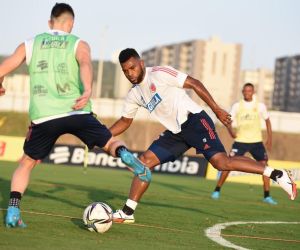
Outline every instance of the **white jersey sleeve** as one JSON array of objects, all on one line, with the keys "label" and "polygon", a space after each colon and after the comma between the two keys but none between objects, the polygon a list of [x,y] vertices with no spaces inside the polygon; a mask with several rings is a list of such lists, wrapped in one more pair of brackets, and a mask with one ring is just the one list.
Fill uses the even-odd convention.
[{"label": "white jersey sleeve", "polygon": [[137,99],[134,94],[133,88],[132,88],[127,95],[123,106],[122,113],[121,115],[124,117],[129,118],[134,118],[140,106]]},{"label": "white jersey sleeve", "polygon": [[32,38],[25,41],[26,60],[26,64],[29,65],[31,60],[33,50],[34,38]]},{"label": "white jersey sleeve", "polygon": [[262,119],[266,120],[269,119],[269,114],[266,107],[264,103],[259,103],[259,108],[258,106],[260,115],[262,118]]},{"label": "white jersey sleeve", "polygon": [[230,114],[233,121],[236,120],[236,116],[239,108],[239,102],[236,103],[235,102],[231,108],[230,113]]},{"label": "white jersey sleeve", "polygon": [[152,68],[152,77],[161,83],[164,84],[171,86],[180,87],[178,88],[183,88],[184,83],[188,75],[175,69],[169,66],[157,66]]},{"label": "white jersey sleeve", "polygon": [[232,121],[232,127],[236,127],[237,126],[236,117],[238,112],[239,106],[239,102],[237,102],[233,104],[229,113],[230,113]]}]

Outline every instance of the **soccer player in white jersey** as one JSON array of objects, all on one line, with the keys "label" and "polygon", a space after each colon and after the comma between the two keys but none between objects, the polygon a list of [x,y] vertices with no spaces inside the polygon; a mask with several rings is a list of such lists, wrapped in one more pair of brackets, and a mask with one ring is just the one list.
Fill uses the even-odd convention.
[{"label": "soccer player in white jersey", "polygon": [[[233,105],[230,113],[236,129],[233,129],[232,125],[227,126],[228,131],[234,140],[231,151],[229,155],[230,157],[235,156],[241,156],[248,152],[250,153],[255,160],[266,166],[268,159],[268,155],[266,149],[271,150],[272,144],[272,133],[271,122],[265,104],[257,101],[254,97],[255,92],[254,89],[254,85],[250,83],[246,83],[242,88],[243,99]],[[270,195],[270,178],[263,176],[263,182],[264,196],[263,201],[269,204],[276,205],[277,203]],[[214,199],[219,199],[221,188],[231,171],[222,171],[214,191],[211,196]],[[265,122],[267,130],[266,147],[264,146],[263,142],[262,133],[261,120],[262,118]]]},{"label": "soccer player in white jersey", "polygon": [[[201,82],[171,67],[145,67],[144,62],[133,48],[129,48],[122,51],[119,56],[119,61],[126,77],[133,85],[129,91],[126,100],[124,104],[121,118],[114,123],[110,129],[111,133],[115,136],[120,134],[129,128],[139,108],[142,107],[148,110],[152,117],[155,117],[166,129],[157,140],[152,143],[147,151],[140,156],[140,160],[148,167],[152,169],[157,165],[170,161],[173,161],[179,156],[192,147],[195,148],[197,153],[202,153],[205,157],[213,166],[219,170],[233,171],[232,170],[259,174],[269,177],[278,183],[288,194],[293,201],[297,194],[296,185],[285,170],[279,170],[266,166],[266,167],[247,157],[242,156],[234,157],[228,157],[223,146],[216,133],[214,125],[211,119],[202,108],[193,101],[186,93],[184,89],[190,89],[196,92],[199,97],[204,100],[216,115],[219,120],[227,127],[231,124],[231,116],[217,104]],[[124,223],[133,223],[135,219],[133,215],[139,200],[150,184],[134,177],[131,186],[129,197],[122,210],[117,210],[114,214],[113,218],[115,222]]]}]

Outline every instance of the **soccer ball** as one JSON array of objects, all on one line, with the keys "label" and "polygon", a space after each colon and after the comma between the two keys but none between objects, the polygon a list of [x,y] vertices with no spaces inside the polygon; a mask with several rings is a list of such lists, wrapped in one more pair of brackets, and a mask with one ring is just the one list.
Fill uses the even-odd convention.
[{"label": "soccer ball", "polygon": [[112,216],[113,212],[111,208],[106,204],[102,202],[95,202],[86,207],[83,214],[83,221],[88,230],[94,232],[103,233],[109,230],[112,225]]}]

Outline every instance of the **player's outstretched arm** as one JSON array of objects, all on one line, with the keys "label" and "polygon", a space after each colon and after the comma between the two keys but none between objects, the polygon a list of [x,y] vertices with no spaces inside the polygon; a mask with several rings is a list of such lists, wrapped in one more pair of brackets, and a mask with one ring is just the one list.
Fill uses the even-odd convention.
[{"label": "player's outstretched arm", "polygon": [[133,118],[127,118],[122,116],[122,117],[113,124],[109,129],[113,136],[117,136],[117,135],[121,134],[129,128],[133,120]]},{"label": "player's outstretched arm", "polygon": [[16,69],[17,68],[24,62],[26,56],[25,45],[24,43],[23,43],[19,45],[11,56],[7,57],[0,65],[0,96],[5,94],[5,90],[3,86],[2,85],[3,79],[4,81],[4,76],[5,76]]},{"label": "player's outstretched arm", "polygon": [[231,122],[231,118],[230,114],[221,108],[219,106],[214,100],[213,98],[205,87],[199,80],[195,79],[190,76],[188,76],[184,83],[183,87],[189,89],[193,89],[196,93],[203,101],[207,103],[207,104],[213,111],[216,115],[219,120],[226,126],[227,126],[232,123]]}]

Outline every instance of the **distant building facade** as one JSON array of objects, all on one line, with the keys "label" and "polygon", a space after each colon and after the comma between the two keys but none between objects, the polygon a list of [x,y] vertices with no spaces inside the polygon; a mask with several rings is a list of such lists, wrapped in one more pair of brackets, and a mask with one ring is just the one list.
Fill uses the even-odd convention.
[{"label": "distant building facade", "polygon": [[[240,66],[242,50],[242,46],[239,44],[229,43],[224,43],[217,37],[213,37],[208,40],[194,40],[173,44],[156,47],[150,49],[142,52],[142,56],[147,66],[164,65],[169,65],[192,76],[193,77],[203,82],[206,87],[211,93],[215,99],[225,108],[229,108],[233,101],[237,99],[240,74]],[[197,102],[203,105],[203,102],[196,96],[194,92],[190,92],[191,97]]]},{"label": "distant building facade", "polygon": [[273,97],[273,108],[274,110],[290,112],[300,112],[300,55],[296,55],[289,57],[284,57],[276,59],[275,70],[275,81]]}]

